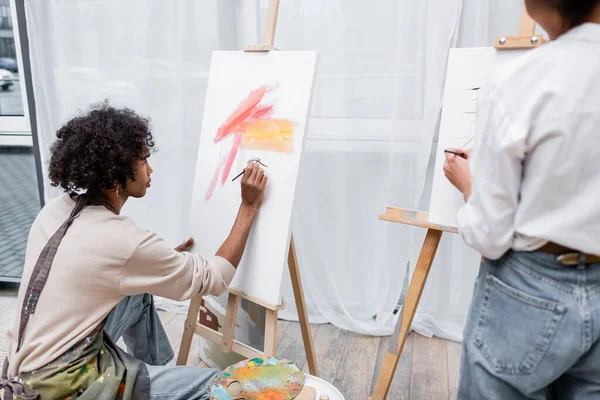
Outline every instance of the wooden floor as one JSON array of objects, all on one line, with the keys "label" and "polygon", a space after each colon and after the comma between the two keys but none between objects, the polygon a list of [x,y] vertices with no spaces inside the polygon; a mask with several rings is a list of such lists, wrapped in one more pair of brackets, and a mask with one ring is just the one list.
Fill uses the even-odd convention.
[{"label": "wooden floor", "polygon": [[[320,377],[336,386],[347,400],[367,400],[372,392],[385,353],[391,339],[360,335],[340,329],[331,325],[312,325],[311,329],[320,371]],[[437,338],[427,338],[411,332],[406,344],[388,398],[392,400],[455,400],[456,395],[461,344]],[[277,355],[294,361],[308,373],[299,324],[294,322],[279,321]],[[162,320],[176,354],[178,353],[185,315],[160,312]],[[198,352],[198,336],[195,335],[187,365],[199,365]]]},{"label": "wooden floor", "polygon": [[[371,393],[385,353],[391,337],[373,337],[355,334],[329,325],[313,325],[311,329],[320,370],[320,377],[333,384],[340,390],[347,400],[367,400]],[[428,338],[412,333],[408,339],[393,382],[388,399],[392,400],[456,399],[459,359],[461,348],[460,344],[436,338]],[[308,373],[299,325],[293,322],[279,321],[277,355],[294,361]],[[4,358],[6,329],[12,322],[18,308],[16,302],[16,290],[0,290],[0,364]],[[178,353],[185,315],[160,312],[162,321],[176,354]],[[198,336],[195,335],[187,365],[199,365],[198,350]]]}]

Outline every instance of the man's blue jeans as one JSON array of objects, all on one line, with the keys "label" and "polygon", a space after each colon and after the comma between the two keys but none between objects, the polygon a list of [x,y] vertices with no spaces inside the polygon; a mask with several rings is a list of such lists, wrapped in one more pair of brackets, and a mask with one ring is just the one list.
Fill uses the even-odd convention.
[{"label": "man's blue jeans", "polygon": [[174,354],[167,335],[163,327],[153,302],[153,296],[147,294],[127,297],[118,304],[109,315],[105,327],[105,331],[115,343],[122,337],[130,354],[146,363],[150,379],[150,400],[208,400],[208,386],[219,371],[215,369],[177,366],[169,367],[164,366],[173,358]]},{"label": "man's blue jeans", "polygon": [[567,267],[557,262],[555,256],[540,252],[520,252],[510,251],[498,260],[484,260],[476,283],[467,323],[465,328],[458,395],[458,399],[488,400],[537,399],[546,399],[546,387],[552,384],[558,399],[600,399],[600,263]]}]

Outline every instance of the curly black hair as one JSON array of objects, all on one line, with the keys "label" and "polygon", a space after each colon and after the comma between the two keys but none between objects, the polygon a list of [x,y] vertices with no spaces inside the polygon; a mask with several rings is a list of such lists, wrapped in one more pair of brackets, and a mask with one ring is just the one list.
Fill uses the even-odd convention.
[{"label": "curly black hair", "polygon": [[57,139],[51,147],[51,159],[49,165],[49,177],[53,186],[61,186],[66,192],[91,191],[100,193],[119,185],[126,191],[128,180],[134,181],[136,162],[146,156],[149,150],[155,148],[148,118],[141,117],[134,111],[128,108],[117,109],[109,105],[108,100],[91,106],[87,112],[81,113],[62,126],[56,133]]}]

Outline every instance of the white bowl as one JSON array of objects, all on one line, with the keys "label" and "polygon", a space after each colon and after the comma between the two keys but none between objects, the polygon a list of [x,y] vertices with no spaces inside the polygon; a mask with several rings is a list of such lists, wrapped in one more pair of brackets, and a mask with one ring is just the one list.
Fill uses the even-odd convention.
[{"label": "white bowl", "polygon": [[315,398],[317,400],[319,400],[319,396],[324,395],[328,395],[330,400],[345,400],[344,396],[331,384],[322,379],[305,373],[305,386],[309,386],[315,388],[317,394]]}]

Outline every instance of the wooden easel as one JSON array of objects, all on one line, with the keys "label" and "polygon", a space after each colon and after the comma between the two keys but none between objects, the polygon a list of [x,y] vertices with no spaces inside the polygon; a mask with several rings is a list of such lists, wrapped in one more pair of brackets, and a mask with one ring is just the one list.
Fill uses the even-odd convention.
[{"label": "wooden easel", "polygon": [[[411,279],[398,323],[396,330],[398,334],[396,339],[397,345],[394,349],[391,345],[384,357],[383,363],[372,395],[371,400],[384,400],[387,396],[415,314],[433,261],[443,232],[458,233],[456,228],[441,226],[428,222],[428,213],[397,208],[389,207],[384,215],[380,215],[379,219],[411,226],[426,228],[427,232],[413,275]],[[548,41],[540,35],[535,35],[536,24],[523,6],[518,36],[508,36],[496,37],[494,48],[499,49],[529,49],[537,47]]]},{"label": "wooden easel", "polygon": [[[186,365],[189,354],[193,336],[197,334],[215,343],[220,343],[223,351],[227,353],[232,351],[247,358],[276,356],[278,311],[285,307],[283,301],[279,304],[269,304],[237,290],[229,289],[223,334],[200,323],[200,312],[202,299],[199,295],[191,301],[184,327],[184,331],[177,360],[177,365]],[[264,344],[264,351],[262,352],[234,339],[235,324],[241,297],[266,308],[266,314]],[[288,264],[306,355],[307,362],[310,374],[318,377],[318,369],[300,276],[296,251],[292,234],[290,241],[288,257]],[[265,52],[276,50],[273,46],[274,42],[280,0],[270,0],[267,14],[263,45],[246,47],[245,52]]]}]

